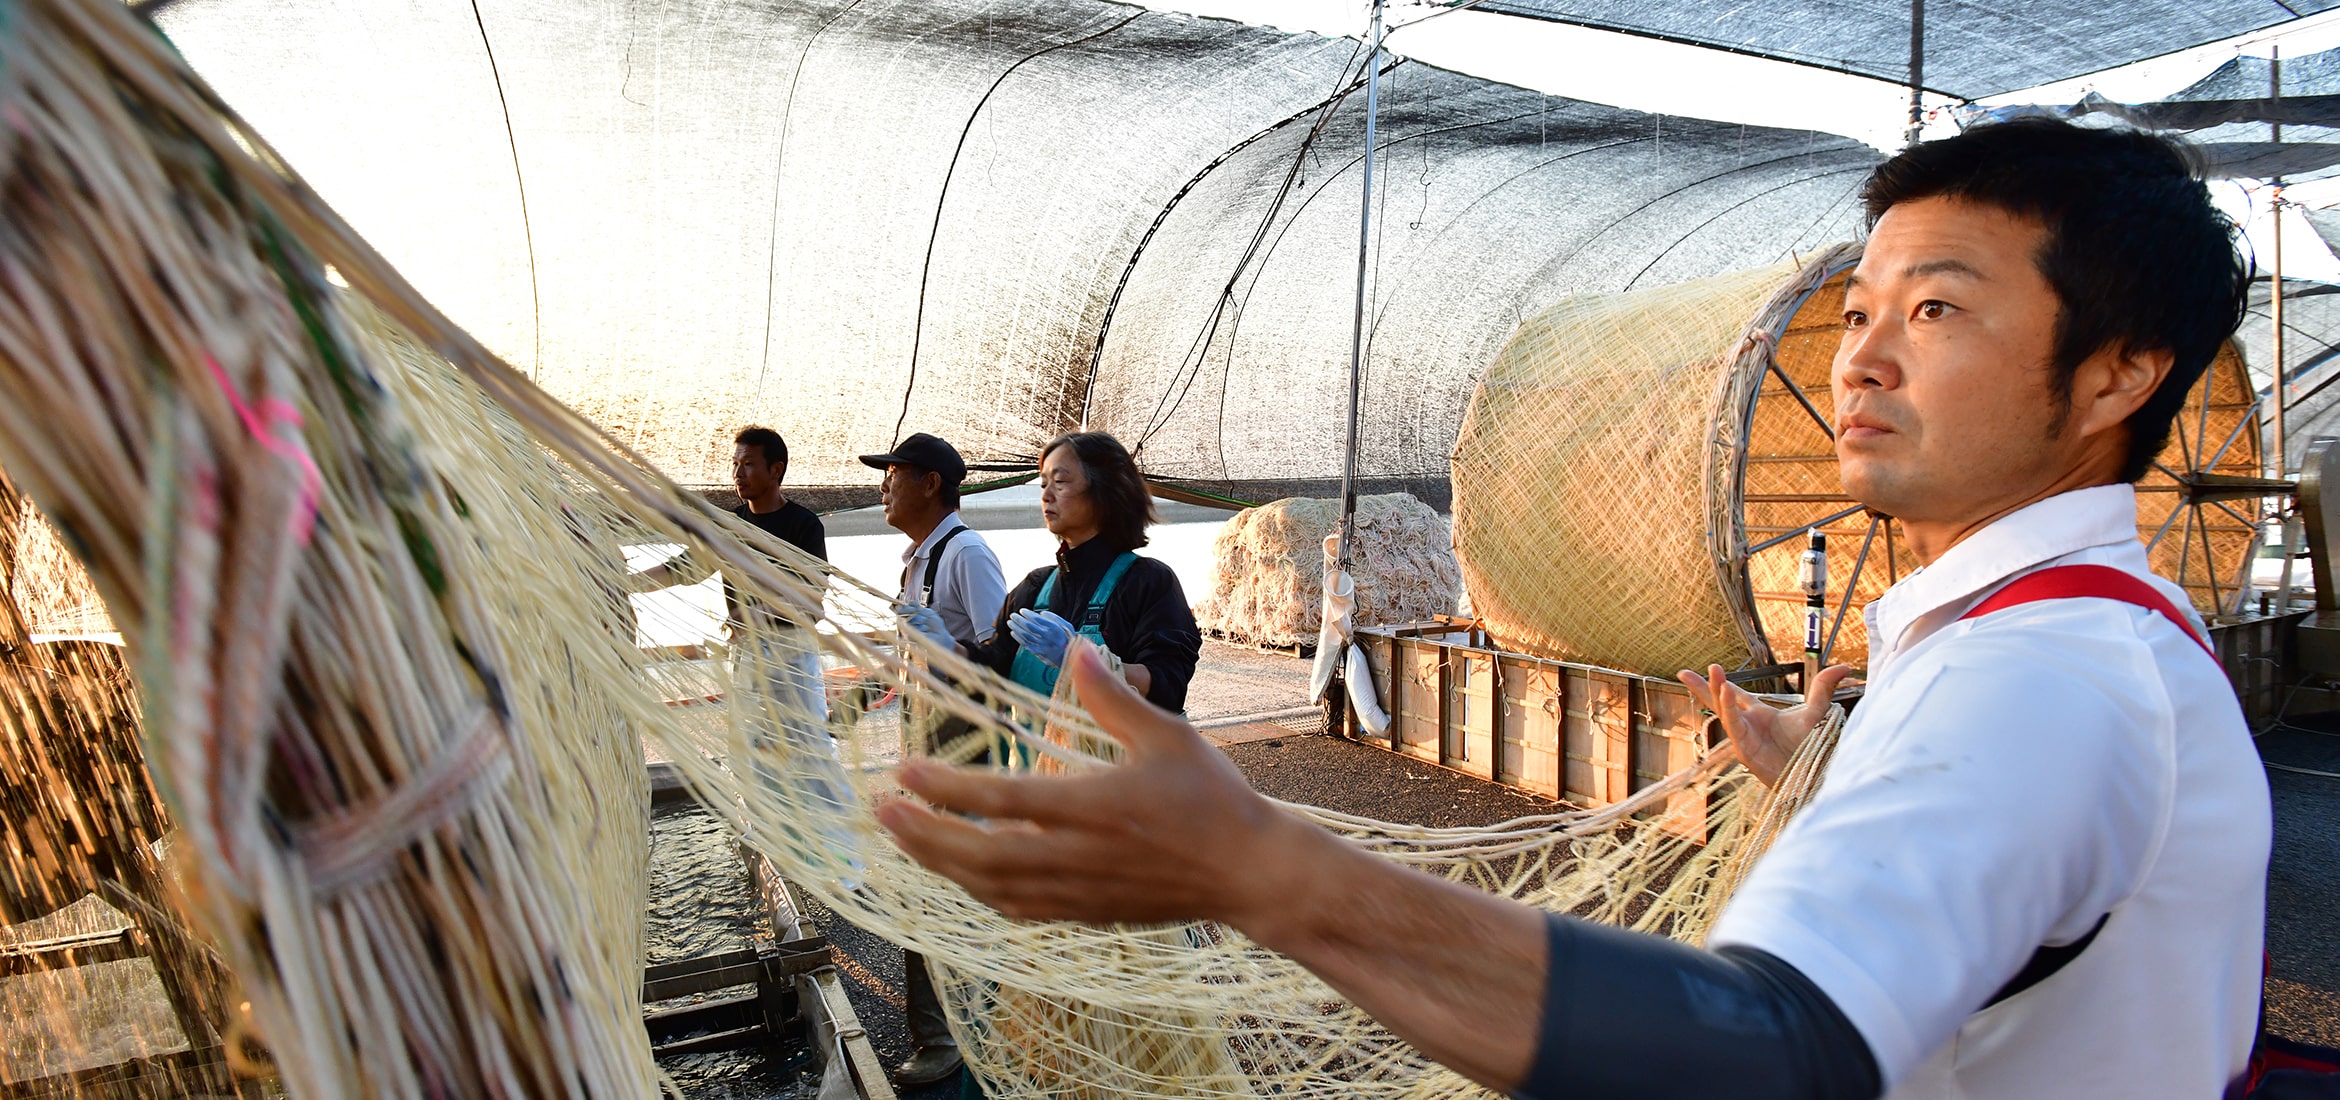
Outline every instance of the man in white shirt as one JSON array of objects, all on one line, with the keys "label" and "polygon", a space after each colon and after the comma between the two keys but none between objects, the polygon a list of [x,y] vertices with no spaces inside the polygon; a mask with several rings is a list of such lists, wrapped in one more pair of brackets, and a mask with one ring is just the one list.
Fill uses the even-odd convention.
[{"label": "man in white shirt", "polygon": [[[1842,479],[1851,496],[1899,521],[1922,567],[1871,607],[1872,678],[1819,791],[1734,894],[1703,950],[1532,909],[1381,861],[1263,800],[1191,729],[1142,705],[1086,652],[1069,662],[1084,701],[1128,747],[1126,765],[1074,777],[1004,778],[916,764],[903,769],[903,786],[960,817],[897,801],[879,812],[909,853],[1013,916],[1110,921],[1215,918],[1294,958],[1431,1057],[1483,1084],[1529,1097],[2196,1097],[2235,1091],[2254,1036],[2270,824],[2268,792],[2239,707],[2179,590],[2151,576],[2136,534],[2132,486],[2166,444],[2174,415],[2241,316],[2246,278],[2231,235],[2183,150],[2150,135],[2035,120],[1984,126],[1906,150],[1876,169],[1863,192],[1872,234],[1850,284],[1831,393]],[[1818,719],[1843,668],[1818,675],[1803,706],[1775,712],[1726,684],[1720,667],[1682,677],[1715,709],[1747,766],[1768,783]]]},{"label": "man in white shirt", "polygon": [[905,551],[900,603],[909,608],[931,608],[952,642],[982,643],[992,636],[1006,593],[1003,571],[989,544],[960,519],[958,508],[966,466],[956,449],[945,440],[927,433],[914,433],[887,454],[859,456],[863,463],[886,472],[881,487],[881,502],[886,522],[912,539]]},{"label": "man in white shirt", "polygon": [[[859,456],[862,463],[885,472],[880,497],[886,522],[909,537],[897,610],[907,624],[935,638],[947,647],[955,641],[982,642],[991,638],[1007,591],[999,561],[983,538],[960,520],[958,506],[966,465],[954,446],[929,433],[914,433],[885,454]],[[961,1058],[922,956],[905,951],[906,1024],[914,1049],[911,1057],[895,1070],[896,1079],[906,1085],[930,1084],[959,1071]],[[952,720],[931,736],[937,744],[917,746],[929,752],[951,739],[953,729],[965,730],[964,720]]]}]

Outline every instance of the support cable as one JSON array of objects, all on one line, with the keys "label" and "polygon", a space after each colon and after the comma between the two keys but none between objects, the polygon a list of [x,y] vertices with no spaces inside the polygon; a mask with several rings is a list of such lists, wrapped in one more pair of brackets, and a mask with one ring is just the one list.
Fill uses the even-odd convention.
[{"label": "support cable", "polygon": [[931,273],[932,262],[950,186],[972,128],[990,99],[1009,76],[1029,62],[1060,50],[1092,42],[1135,21],[1146,13],[1142,10],[1092,34],[1046,47],[1019,59],[996,78],[969,114],[950,160],[938,197],[922,268],[910,359],[900,415],[892,439],[899,439],[910,408],[923,336],[923,317]]},{"label": "support cable", "polygon": [[808,37],[793,70],[783,109],[775,155],[772,210],[767,249],[767,312],[754,401],[760,407],[770,360],[773,324],[775,312],[774,295],[776,291],[777,247],[785,151],[792,122],[794,98],[811,50],[822,35],[859,5],[863,0],[851,1],[828,18]]},{"label": "support cable", "polygon": [[500,72],[477,0],[471,0],[470,4],[499,100],[511,155],[529,267],[529,277],[532,299],[532,317],[534,348],[529,376],[532,383],[541,376],[542,352],[541,298],[539,286],[537,260],[533,245],[533,234],[516,134]]}]

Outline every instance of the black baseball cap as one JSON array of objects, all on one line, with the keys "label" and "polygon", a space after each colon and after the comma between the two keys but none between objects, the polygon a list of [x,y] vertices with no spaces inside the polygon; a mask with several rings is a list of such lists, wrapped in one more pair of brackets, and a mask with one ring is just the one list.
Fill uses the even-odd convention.
[{"label": "black baseball cap", "polygon": [[966,473],[966,465],[957,450],[945,440],[931,434],[920,432],[906,437],[888,453],[859,456],[861,463],[882,470],[897,464],[913,466],[940,474],[946,484],[955,485],[962,482]]}]

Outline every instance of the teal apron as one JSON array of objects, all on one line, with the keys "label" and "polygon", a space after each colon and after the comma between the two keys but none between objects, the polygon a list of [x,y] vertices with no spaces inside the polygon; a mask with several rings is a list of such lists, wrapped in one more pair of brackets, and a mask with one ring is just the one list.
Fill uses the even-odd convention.
[{"label": "teal apron", "polygon": [[[1108,568],[1075,625],[1076,633],[1101,648],[1105,645],[1102,630],[1104,611],[1120,580],[1137,558],[1133,552],[1125,551],[1116,557]],[[1052,696],[1061,672],[1019,646],[1014,655],[1011,667],[1011,680],[1045,697]],[[1012,755],[1001,753],[994,757],[1017,768],[1029,767],[1033,750],[1020,743],[1012,744]],[[1034,608],[1041,611],[1049,608],[1054,586],[1063,571],[1060,567],[1051,571],[1035,599]]]},{"label": "teal apron", "polygon": [[[1104,611],[1120,580],[1137,558],[1135,553],[1124,551],[1111,563],[1075,626],[1076,633],[1102,648],[1104,644],[1102,625]],[[1045,697],[1052,696],[1061,673],[1019,645],[1012,660],[1011,680]],[[995,746],[992,758],[1016,769],[1030,768],[1034,752],[1019,741],[1011,744]],[[1052,570],[1039,592],[1033,605],[1036,610],[1048,610],[1055,583],[1063,571],[1060,567]],[[962,1070],[961,1079],[961,1100],[984,1100],[985,1095],[971,1071]],[[1035,717],[1028,727],[1041,720]]]}]

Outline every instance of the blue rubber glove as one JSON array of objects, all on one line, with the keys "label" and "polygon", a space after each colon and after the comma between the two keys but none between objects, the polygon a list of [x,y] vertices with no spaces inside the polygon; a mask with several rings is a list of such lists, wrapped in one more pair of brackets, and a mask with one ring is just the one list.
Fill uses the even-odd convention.
[{"label": "blue rubber glove", "polygon": [[1052,668],[1061,668],[1065,653],[1074,632],[1071,623],[1050,611],[1023,609],[1010,616],[1008,624],[1011,635],[1021,647]]},{"label": "blue rubber glove", "polygon": [[955,648],[956,642],[938,611],[931,607],[911,604],[902,604],[895,607],[900,628],[923,635],[946,650]]}]

